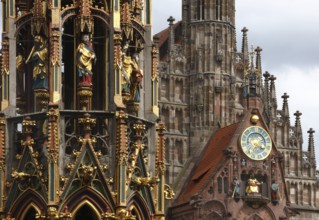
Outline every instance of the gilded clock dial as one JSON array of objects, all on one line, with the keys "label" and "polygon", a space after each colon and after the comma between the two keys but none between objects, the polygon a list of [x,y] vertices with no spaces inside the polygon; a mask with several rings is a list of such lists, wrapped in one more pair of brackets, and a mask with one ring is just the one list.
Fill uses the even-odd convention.
[{"label": "gilded clock dial", "polygon": [[271,151],[272,147],[272,142],[270,137],[268,133],[262,128],[258,126],[251,126],[247,128],[246,128],[241,137],[241,146],[243,151],[250,159],[257,160],[263,160],[268,157]]}]

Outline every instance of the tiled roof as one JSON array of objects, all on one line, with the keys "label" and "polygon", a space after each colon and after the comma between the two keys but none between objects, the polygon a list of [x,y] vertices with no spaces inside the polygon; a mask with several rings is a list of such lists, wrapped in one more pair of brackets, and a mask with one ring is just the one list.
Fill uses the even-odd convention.
[{"label": "tiled roof", "polygon": [[182,190],[175,203],[177,205],[185,203],[189,201],[191,197],[200,191],[205,185],[209,179],[209,178],[216,169],[218,165],[222,162],[223,158],[225,157],[223,152],[228,146],[239,124],[240,123],[236,123],[220,129],[213,135],[206,146],[206,147],[196,168],[192,172],[188,181]]},{"label": "tiled roof", "polygon": [[[167,40],[169,36],[169,27],[167,27],[167,28],[156,34],[159,38],[159,47],[161,47]],[[173,29],[175,30],[181,23],[181,21],[178,22],[174,24],[173,25]]]}]

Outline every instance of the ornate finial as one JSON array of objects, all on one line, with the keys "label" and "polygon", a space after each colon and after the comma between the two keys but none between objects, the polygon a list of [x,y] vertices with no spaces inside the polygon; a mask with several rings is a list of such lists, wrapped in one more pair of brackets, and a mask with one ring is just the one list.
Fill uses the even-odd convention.
[{"label": "ornate finial", "polygon": [[84,118],[79,118],[79,124],[83,125],[83,130],[85,134],[91,132],[92,128],[95,124],[96,123],[96,119],[91,118],[90,114],[86,113],[84,114]]},{"label": "ornate finial", "polygon": [[139,136],[143,136],[142,135],[145,130],[145,126],[139,119],[133,126],[134,131],[135,129],[136,136],[141,137]]},{"label": "ornate finial", "polygon": [[251,113],[252,113],[252,115],[250,119],[251,123],[255,124],[259,121],[259,117],[257,113],[259,112],[255,109],[253,109]]},{"label": "ornate finial", "polygon": [[259,54],[260,54],[261,50],[262,52],[262,47],[261,49],[258,45],[257,48],[255,50],[256,53]]},{"label": "ornate finial", "polygon": [[33,144],[34,146],[34,140],[32,138],[31,134],[33,133],[33,129],[36,125],[36,122],[31,120],[31,119],[28,115],[22,122],[22,133],[24,137],[24,140],[21,141],[21,146],[24,147],[28,146],[32,147]]},{"label": "ornate finial", "polygon": [[313,136],[313,135],[315,132],[316,131],[312,129],[314,128],[310,128],[307,133],[309,133],[309,136]]},{"label": "ornate finial", "polygon": [[[303,114],[301,112],[297,111],[295,111],[297,112],[293,114],[296,116],[296,119],[300,119],[300,116]],[[285,94],[286,94],[286,93],[285,92]],[[289,97],[289,96],[288,95],[288,97]]]},{"label": "ornate finial", "polygon": [[277,79],[274,75],[271,75],[269,79],[273,82]]},{"label": "ornate finial", "polygon": [[245,34],[249,31],[248,30],[245,26],[241,31],[242,31],[244,35]]},{"label": "ornate finial", "polygon": [[269,81],[270,77],[270,74],[267,70],[263,75],[265,79],[265,81]]},{"label": "ornate finial", "polygon": [[287,101],[289,97],[290,96],[286,94],[288,93],[284,93],[284,95],[280,98],[283,98],[284,102],[288,102]]},{"label": "ornate finial", "polygon": [[169,22],[169,26],[172,26],[174,24],[175,18],[171,16],[166,20]]},{"label": "ornate finial", "polygon": [[81,0],[76,2],[79,9],[79,14],[76,19],[76,30],[78,34],[81,33],[86,32],[92,34],[94,29],[94,20],[92,16],[91,15],[91,11],[90,7],[92,6],[92,0]]},{"label": "ornate finial", "polygon": [[159,134],[163,134],[166,129],[165,128],[165,124],[161,121],[159,121],[157,127],[156,126],[156,131],[160,132],[159,133]]},{"label": "ornate finial", "polygon": [[33,129],[36,125],[36,122],[32,120],[31,119],[30,117],[26,117],[22,122],[22,134],[26,136],[29,135],[31,135],[33,133]]}]

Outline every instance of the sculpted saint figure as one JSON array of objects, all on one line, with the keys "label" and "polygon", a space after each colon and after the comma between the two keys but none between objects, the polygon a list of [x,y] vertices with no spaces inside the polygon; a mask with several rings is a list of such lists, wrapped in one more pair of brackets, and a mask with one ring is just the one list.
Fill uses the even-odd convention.
[{"label": "sculpted saint figure", "polygon": [[138,55],[139,54],[135,53],[131,56],[123,55],[123,59],[122,78],[122,93],[130,94],[130,100],[132,100],[135,102],[139,102],[140,100],[140,94],[141,82],[143,77],[143,73],[141,69],[138,66]]},{"label": "sculpted saint figure", "polygon": [[27,64],[32,61],[33,65],[33,77],[34,81],[32,89],[48,89],[47,65],[47,54],[48,52],[45,41],[41,35],[36,35],[34,39],[34,45],[26,61],[26,65]]},{"label": "sculpted saint figure", "polygon": [[272,182],[271,189],[271,197],[273,201],[277,201],[278,199],[278,193],[279,187],[277,183],[273,180]]},{"label": "sculpted saint figure", "polygon": [[[142,87],[141,83],[143,78],[143,72],[142,70],[138,68],[138,65],[137,68],[133,69],[133,71],[131,77],[131,89],[130,87],[131,92],[131,96],[134,102],[140,102],[140,90]],[[138,54],[133,54],[133,59],[137,66],[138,58]]]},{"label": "sculpted saint figure", "polygon": [[236,197],[240,196],[240,182],[236,176],[233,181],[233,192],[232,197]]},{"label": "sculpted saint figure", "polygon": [[76,58],[77,74],[79,78],[79,85],[92,85],[92,74],[93,76],[92,69],[93,63],[97,62],[96,61],[96,55],[94,51],[90,42],[90,39],[88,34],[83,34],[82,37],[82,42],[78,45],[76,53]]},{"label": "sculpted saint figure", "polygon": [[256,178],[252,177],[251,176],[248,180],[246,188],[246,193],[249,194],[255,193],[259,193],[259,187],[261,184]]},{"label": "sculpted saint figure", "polygon": [[25,62],[21,52],[18,52],[18,54],[16,58],[16,64],[17,82],[17,97],[23,97],[24,95],[24,66]]}]

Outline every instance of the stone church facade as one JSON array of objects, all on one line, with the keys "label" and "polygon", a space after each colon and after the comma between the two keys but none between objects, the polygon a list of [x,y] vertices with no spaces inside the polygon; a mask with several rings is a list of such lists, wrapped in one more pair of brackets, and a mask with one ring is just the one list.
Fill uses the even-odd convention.
[{"label": "stone church facade", "polygon": [[[263,169],[267,178],[269,188],[274,177],[282,185],[280,203],[271,208],[271,191],[268,187],[268,206],[260,206],[270,210],[277,206],[289,211],[282,215],[277,213],[266,219],[279,219],[279,214],[281,218],[298,219],[316,219],[319,215],[319,197],[315,155],[314,134],[313,128],[308,130],[308,137],[303,137],[301,125],[301,114],[298,110],[291,121],[288,101],[289,95],[285,94],[281,96],[283,105],[279,107],[276,92],[276,77],[268,72],[262,70],[261,61],[261,47],[249,48],[247,27],[241,29],[242,36],[241,49],[237,50],[235,18],[235,1],[204,1],[182,0],[182,21],[175,22],[173,17],[168,18],[168,28],[158,33],[155,37],[159,43],[160,58],[159,67],[160,82],[159,93],[159,106],[161,118],[166,126],[166,180],[173,185],[177,195],[171,211],[173,219],[183,219],[181,213],[194,213],[210,208],[209,204],[215,204],[218,208],[214,216],[244,219],[240,213],[227,213],[228,205],[239,210],[241,201],[246,202],[247,196],[245,190],[241,191],[239,203],[233,203],[232,193],[234,177],[239,178],[243,173],[248,173],[255,169]],[[248,159],[242,152],[238,134],[243,131],[245,126],[231,133],[232,142],[224,150],[231,146],[231,152],[238,157],[237,161],[221,167],[214,165],[217,155],[212,153],[212,167],[214,171],[194,193],[194,198],[184,195],[193,179],[199,180],[200,171],[196,171],[206,154],[209,154],[211,148],[219,148],[210,144],[211,140],[220,132],[237,123],[246,124],[249,128],[249,118],[256,113],[263,127],[269,134],[272,141],[274,154],[263,161]],[[223,171],[227,189],[222,197],[218,194],[218,177]],[[258,219],[268,215],[251,212],[243,210],[247,218]],[[251,169],[239,169],[235,175],[234,167],[242,168],[241,163],[243,158]],[[272,170],[272,162],[276,162],[276,169]],[[252,107],[252,98],[256,97],[254,107]],[[202,219],[218,219],[213,217],[205,218],[203,213]],[[247,179],[243,178],[241,182],[247,183]],[[198,219],[196,218],[187,218],[185,214],[184,219]]]}]

